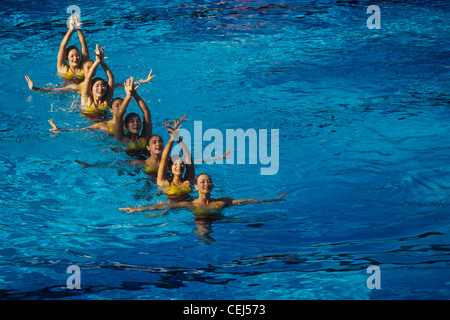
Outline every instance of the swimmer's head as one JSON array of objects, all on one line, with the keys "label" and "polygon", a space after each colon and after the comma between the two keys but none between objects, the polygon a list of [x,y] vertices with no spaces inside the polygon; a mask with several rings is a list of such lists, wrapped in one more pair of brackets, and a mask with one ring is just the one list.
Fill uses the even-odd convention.
[{"label": "swimmer's head", "polygon": [[139,115],[135,113],[128,113],[124,120],[126,129],[131,133],[134,134],[139,134],[141,130],[142,126],[142,124],[141,119]]},{"label": "swimmer's head", "polygon": [[119,97],[115,98],[111,101],[110,110],[112,114],[114,114],[118,112],[123,101],[123,99]]},{"label": "swimmer's head", "polygon": [[164,146],[162,138],[158,135],[155,134],[151,136],[148,142],[147,150],[152,154],[161,154],[164,148]]},{"label": "swimmer's head", "polygon": [[171,156],[168,160],[168,162],[170,170],[174,176],[176,175],[180,176],[184,173],[185,169],[185,165],[184,160],[181,156],[177,155],[171,155]]},{"label": "swimmer's head", "polygon": [[101,78],[94,78],[92,81],[91,89],[92,95],[100,99],[104,97],[106,93],[108,86],[107,88],[107,83]]},{"label": "swimmer's head", "polygon": [[66,50],[66,60],[69,64],[69,66],[74,67],[79,67],[81,63],[82,58],[79,49],[75,46],[68,46]]},{"label": "swimmer's head", "polygon": [[[91,60],[87,60],[82,63],[82,65],[83,71],[85,75],[87,75],[92,67],[92,66],[94,62]],[[95,76],[95,73],[92,75]]]},{"label": "swimmer's head", "polygon": [[195,184],[194,188],[199,192],[201,192],[208,193],[212,191],[213,187],[212,179],[211,178],[208,174],[204,173],[200,173],[195,179]]}]

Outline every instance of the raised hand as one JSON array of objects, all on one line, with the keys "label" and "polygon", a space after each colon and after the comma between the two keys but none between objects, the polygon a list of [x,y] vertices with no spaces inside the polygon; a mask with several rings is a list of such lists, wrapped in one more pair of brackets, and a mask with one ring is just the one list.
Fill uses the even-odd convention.
[{"label": "raised hand", "polygon": [[[176,120],[173,121],[174,125],[174,127],[171,127],[169,122],[164,123],[164,126],[169,129],[168,130],[169,134],[171,134],[181,123],[182,122],[183,122],[187,115],[187,113],[185,113],[180,119]],[[181,129],[181,126],[180,127]]]},{"label": "raised hand", "polygon": [[32,90],[34,89],[34,84],[32,80],[27,76],[25,76],[25,78],[28,83],[29,89]]},{"label": "raised hand", "polygon": [[48,130],[50,131],[57,132],[61,130],[57,127],[56,123],[55,125],[52,119],[49,119],[48,121],[49,123],[52,127],[53,128]]},{"label": "raised hand", "polygon": [[80,19],[80,14],[76,14],[73,19],[73,22],[74,26],[77,30],[82,28],[81,27],[82,23]]},{"label": "raised hand", "polygon": [[151,69],[149,74],[146,79],[141,81],[140,83],[146,83],[152,81],[150,80],[154,78],[155,76],[156,78],[156,75],[152,75],[152,69]]},{"label": "raised hand", "polygon": [[124,86],[125,92],[128,94],[126,95],[131,94],[136,91],[139,86],[136,86],[135,82],[133,77],[128,78],[124,84]]},{"label": "raised hand", "polygon": [[186,114],[182,118],[178,120],[174,120],[174,125],[175,126],[171,127],[169,122],[167,123],[165,123],[165,125],[168,129],[168,132],[171,136],[170,140],[175,141],[179,141],[180,138],[179,133],[179,129],[181,129],[181,127],[180,125],[183,119],[185,118]]},{"label": "raised hand", "polygon": [[99,45],[97,43],[96,45],[96,49],[94,53],[96,56],[98,60],[102,61],[106,59],[108,58],[106,57],[104,57],[104,53],[105,47],[101,47],[101,49],[99,49]]},{"label": "raised hand", "polygon": [[76,25],[76,21],[73,15],[74,14],[72,14],[69,21],[69,25],[68,26],[70,30],[74,29]]}]

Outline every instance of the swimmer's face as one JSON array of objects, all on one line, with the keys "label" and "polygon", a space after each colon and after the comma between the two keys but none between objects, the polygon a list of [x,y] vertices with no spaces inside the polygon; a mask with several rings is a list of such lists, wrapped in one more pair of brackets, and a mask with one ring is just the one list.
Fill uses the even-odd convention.
[{"label": "swimmer's face", "polygon": [[73,49],[69,51],[67,58],[67,60],[70,66],[74,67],[78,67],[80,62],[81,62],[81,56],[79,51],[77,50],[79,49]]},{"label": "swimmer's face", "polygon": [[130,133],[137,134],[141,131],[142,124],[141,120],[139,116],[131,116],[127,124],[127,128]]},{"label": "swimmer's face", "polygon": [[196,190],[200,192],[203,192],[208,193],[212,191],[213,187],[212,179],[206,174],[201,174],[198,178],[197,176],[197,181],[195,187]]},{"label": "swimmer's face", "polygon": [[115,101],[114,99],[110,108],[110,110],[112,114],[116,114],[118,112],[123,101],[122,99],[115,99]]},{"label": "swimmer's face", "polygon": [[[92,61],[88,61],[84,63],[83,67],[83,71],[86,76],[92,67],[93,63]],[[95,75],[96,74],[92,75],[95,76]]]},{"label": "swimmer's face", "polygon": [[185,166],[182,159],[180,158],[173,162],[172,167],[171,165],[171,170],[174,175],[182,175],[184,172]]},{"label": "swimmer's face", "polygon": [[93,85],[92,90],[92,94],[98,98],[102,98],[105,94],[107,89],[106,83],[102,80],[97,80]]},{"label": "swimmer's face", "polygon": [[153,136],[150,140],[148,145],[147,148],[151,153],[158,154],[162,153],[164,147],[162,138],[158,136]]}]

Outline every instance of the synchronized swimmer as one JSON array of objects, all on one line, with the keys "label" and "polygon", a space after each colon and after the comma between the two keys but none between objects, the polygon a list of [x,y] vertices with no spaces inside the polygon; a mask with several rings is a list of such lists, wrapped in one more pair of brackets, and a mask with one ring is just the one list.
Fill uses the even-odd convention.
[{"label": "synchronized swimmer", "polygon": [[[57,58],[57,74],[70,83],[60,88],[37,88],[29,77],[25,76],[29,88],[34,91],[44,92],[74,90],[81,95],[81,113],[95,122],[94,124],[80,129],[60,129],[50,118],[48,121],[52,132],[86,130],[100,130],[108,133],[125,146],[128,155],[133,156],[135,151],[147,153],[147,157],[125,162],[130,165],[136,165],[140,167],[148,174],[154,177],[159,188],[171,202],[167,204],[157,204],[145,207],[129,207],[119,208],[128,214],[136,212],[181,209],[187,209],[195,215],[194,221],[198,228],[195,233],[200,236],[208,238],[212,221],[222,216],[222,210],[227,207],[256,203],[279,201],[286,197],[285,193],[273,199],[264,200],[256,199],[240,199],[236,200],[228,197],[212,198],[211,194],[213,187],[212,178],[204,172],[195,177],[195,167],[189,148],[180,137],[180,127],[187,114],[172,123],[164,123],[171,138],[164,147],[162,136],[153,133],[153,127],[151,113],[143,98],[137,93],[138,84],[147,83],[155,77],[151,69],[147,79],[135,82],[133,77],[128,78],[123,85],[126,94],[125,98],[113,98],[114,88],[122,85],[114,83],[114,75],[105,62],[106,58],[104,54],[105,47],[101,47],[97,44],[94,52],[95,60],[90,60],[86,41],[81,28],[82,23],[78,14],[70,17],[68,30],[61,43]],[[125,116],[129,103],[134,98],[142,112],[143,117],[135,113],[130,113]],[[81,47],[81,51],[75,46],[68,46],[69,40],[76,29]],[[179,144],[182,155],[170,155],[175,141]],[[107,79],[95,77],[97,69],[99,65],[104,69]],[[190,195],[194,188],[198,193],[198,197],[192,200]],[[226,158],[232,150],[230,149],[222,156],[215,159]],[[104,120],[109,111],[112,115],[112,119]],[[76,160],[85,167],[92,165]],[[202,162],[214,159],[207,159]]]},{"label": "synchronized swimmer", "polygon": [[196,215],[201,215],[213,213],[220,213],[224,208],[239,205],[268,202],[280,201],[288,193],[285,193],[273,199],[264,200],[258,199],[233,199],[228,197],[212,198],[211,193],[213,189],[213,185],[211,177],[205,173],[201,173],[195,179],[194,189],[198,192],[198,198],[192,201],[181,201],[169,204],[158,204],[146,207],[127,207],[121,208],[118,210],[128,211],[127,214],[145,211],[154,211],[168,209],[175,209],[184,208],[189,210]]}]

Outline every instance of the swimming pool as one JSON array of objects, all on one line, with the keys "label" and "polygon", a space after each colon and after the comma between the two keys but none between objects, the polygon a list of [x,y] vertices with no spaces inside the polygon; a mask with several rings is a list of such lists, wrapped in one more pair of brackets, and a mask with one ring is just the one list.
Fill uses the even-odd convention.
[{"label": "swimming pool", "polygon": [[[54,2],[13,2],[0,13],[5,30],[1,33],[0,79],[1,201],[0,298],[5,299],[289,299],[448,299],[450,295],[449,256],[449,198],[450,182],[449,95],[450,57],[448,1],[380,1],[381,30],[366,27],[368,1],[210,1],[130,1],[76,1],[91,53],[96,43],[105,46],[106,61],[119,82],[129,77],[144,78],[152,68],[156,78],[138,89],[153,114],[154,131],[169,139],[162,122],[189,114],[183,127],[193,134],[195,122],[201,120],[203,132],[212,127],[225,135],[226,129],[279,129],[279,166],[276,174],[261,175],[262,162],[239,164],[197,164],[196,172],[210,172],[215,185],[214,196],[269,199],[288,191],[284,201],[227,208],[222,219],[213,223],[212,242],[196,236],[192,213],[183,210],[150,219],[143,214],[124,214],[119,207],[153,204],[165,199],[144,173],[124,165],[83,168],[73,160],[104,164],[129,159],[112,138],[102,133],[86,131],[51,133],[47,120],[51,118],[62,127],[83,127],[89,122],[79,114],[76,94],[49,94],[29,91],[24,76],[28,74],[37,86],[61,86],[55,67],[57,49],[66,31],[67,7]],[[68,267],[74,265],[80,267],[81,289],[67,289]],[[381,289],[368,288],[370,265],[379,266]],[[128,111],[138,111],[136,103],[131,104]],[[118,88],[115,96],[124,94]]]}]

